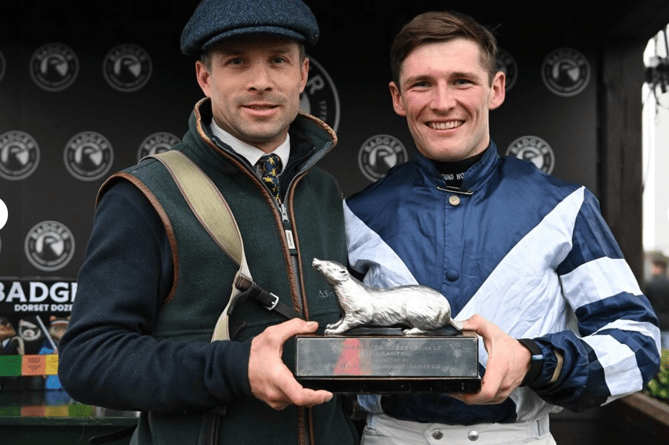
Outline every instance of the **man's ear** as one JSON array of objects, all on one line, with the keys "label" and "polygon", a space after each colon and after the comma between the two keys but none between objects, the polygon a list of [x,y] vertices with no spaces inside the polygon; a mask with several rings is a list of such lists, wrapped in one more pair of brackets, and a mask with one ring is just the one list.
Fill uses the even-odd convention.
[{"label": "man's ear", "polygon": [[305,90],[306,84],[308,80],[309,66],[309,62],[310,64],[309,58],[305,57],[304,61],[301,68],[301,78],[300,93],[301,93]]},{"label": "man's ear", "polygon": [[211,97],[211,88],[209,83],[210,79],[210,74],[207,68],[203,62],[198,60],[196,63],[196,77],[199,85],[202,90],[207,97]]},{"label": "man's ear", "polygon": [[389,82],[389,87],[392,99],[394,111],[400,116],[406,116],[406,112],[403,104],[400,89],[394,81]]},{"label": "man's ear", "polygon": [[491,89],[491,95],[489,107],[490,110],[493,110],[501,106],[505,99],[505,75],[502,71],[498,71],[494,78]]}]

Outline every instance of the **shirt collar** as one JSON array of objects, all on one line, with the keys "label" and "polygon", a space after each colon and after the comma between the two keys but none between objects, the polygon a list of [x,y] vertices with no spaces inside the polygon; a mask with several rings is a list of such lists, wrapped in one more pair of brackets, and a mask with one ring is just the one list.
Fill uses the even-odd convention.
[{"label": "shirt collar", "polygon": [[[213,135],[228,146],[237,153],[246,159],[251,165],[255,165],[263,155],[268,154],[258,148],[251,145],[240,140],[216,124],[214,120],[212,119],[210,127]],[[288,162],[290,154],[290,136],[287,134],[285,141],[272,152],[280,157],[284,169]]]},{"label": "shirt collar", "polygon": [[[466,170],[461,188],[476,190],[486,181],[492,171],[500,160],[496,145],[491,139],[490,144],[484,153],[482,158],[477,162]],[[432,160],[425,157],[420,152],[416,151],[413,161],[439,186],[447,183],[437,169]]]}]

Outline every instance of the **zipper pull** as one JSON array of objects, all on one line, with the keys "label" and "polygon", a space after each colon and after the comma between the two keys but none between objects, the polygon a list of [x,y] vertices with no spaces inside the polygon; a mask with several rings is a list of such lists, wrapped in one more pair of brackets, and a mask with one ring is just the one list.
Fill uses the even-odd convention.
[{"label": "zipper pull", "polygon": [[291,255],[297,255],[296,247],[291,226],[288,216],[286,208],[284,203],[280,203],[279,207],[281,213],[282,221],[284,232],[289,249]]}]

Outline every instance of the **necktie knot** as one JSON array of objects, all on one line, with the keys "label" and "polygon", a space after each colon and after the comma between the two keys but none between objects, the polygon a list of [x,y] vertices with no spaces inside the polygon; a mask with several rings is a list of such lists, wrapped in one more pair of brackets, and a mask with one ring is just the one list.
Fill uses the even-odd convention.
[{"label": "necktie knot", "polygon": [[261,173],[261,179],[268,187],[275,199],[280,200],[279,176],[282,168],[281,158],[275,154],[263,155],[258,162]]}]

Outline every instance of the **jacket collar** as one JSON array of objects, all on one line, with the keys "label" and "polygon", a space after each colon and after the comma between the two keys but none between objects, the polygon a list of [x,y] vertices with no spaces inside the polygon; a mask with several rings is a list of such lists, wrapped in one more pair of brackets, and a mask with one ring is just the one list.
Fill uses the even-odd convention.
[{"label": "jacket collar", "polygon": [[[321,120],[308,114],[300,112],[289,128],[291,139],[291,160],[301,160],[307,162],[300,170],[308,169],[333,149],[338,141],[334,130]],[[189,120],[189,126],[192,132],[198,135],[205,142],[209,149],[227,158],[231,157],[245,165],[249,164],[242,157],[238,155],[228,146],[213,136],[209,124],[212,118],[211,103],[210,98],[204,98],[196,104]]]},{"label": "jacket collar", "polygon": [[[490,174],[500,161],[500,157],[497,151],[496,144],[491,140],[490,144],[486,150],[482,158],[475,164],[466,170],[464,180],[462,186],[462,190],[476,190],[480,188],[488,178]],[[433,182],[439,187],[446,187],[446,183],[432,161],[424,156],[419,152],[415,153],[414,161],[429,180]]]}]

